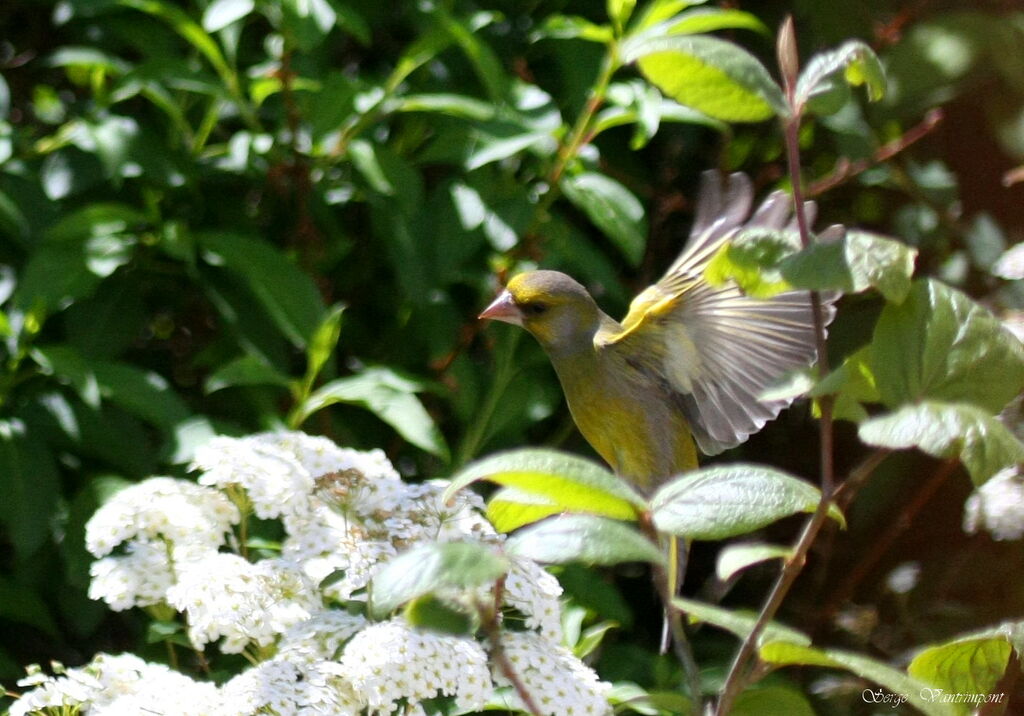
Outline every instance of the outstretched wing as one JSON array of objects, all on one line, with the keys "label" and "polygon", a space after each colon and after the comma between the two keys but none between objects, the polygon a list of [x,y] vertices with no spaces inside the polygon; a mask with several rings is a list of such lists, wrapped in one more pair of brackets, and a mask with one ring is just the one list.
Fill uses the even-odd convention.
[{"label": "outstretched wing", "polygon": [[[763,390],[787,371],[810,364],[816,356],[813,314],[808,291],[785,292],[768,299],[755,299],[745,295],[733,282],[714,287],[704,279],[704,269],[723,244],[743,228],[794,229],[790,197],[779,191],[768,197],[748,220],[754,191],[748,178],[740,173],[729,176],[723,185],[716,171],[703,174],[695,223],[686,247],[659,282],[642,292],[633,302],[619,332],[598,336],[604,349],[618,351],[634,366],[659,383],[686,418],[701,452],[712,455],[739,444],[787,407],[791,400],[760,401]],[[826,323],[834,316],[831,296],[826,301]]]}]

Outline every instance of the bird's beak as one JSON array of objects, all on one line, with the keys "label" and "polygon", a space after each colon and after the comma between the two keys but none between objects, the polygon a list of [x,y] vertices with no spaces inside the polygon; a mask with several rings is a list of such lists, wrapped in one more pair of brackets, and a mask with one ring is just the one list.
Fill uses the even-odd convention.
[{"label": "bird's beak", "polygon": [[483,319],[497,320],[521,326],[522,324],[522,313],[516,305],[509,291],[505,290],[477,317]]}]

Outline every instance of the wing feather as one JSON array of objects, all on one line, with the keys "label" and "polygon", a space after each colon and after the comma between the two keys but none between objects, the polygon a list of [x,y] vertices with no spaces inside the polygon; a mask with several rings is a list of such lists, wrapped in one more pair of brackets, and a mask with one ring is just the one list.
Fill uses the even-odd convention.
[{"label": "wing feather", "polygon": [[[788,406],[789,400],[761,401],[760,396],[770,384],[788,371],[810,364],[816,356],[812,309],[808,292],[787,292],[764,300],[747,297],[734,283],[714,287],[704,279],[704,269],[722,245],[744,227],[794,232],[795,227],[790,196],[778,191],[772,194],[750,215],[754,190],[748,177],[735,173],[722,182],[714,171],[703,176],[694,225],[688,243],[662,279],[635,298],[618,334],[599,336],[603,348],[620,351],[665,389],[686,418],[701,452],[711,455],[739,444]],[[837,296],[825,296],[827,322],[835,315],[832,304]],[[807,204],[809,216],[813,218],[814,206]]]}]

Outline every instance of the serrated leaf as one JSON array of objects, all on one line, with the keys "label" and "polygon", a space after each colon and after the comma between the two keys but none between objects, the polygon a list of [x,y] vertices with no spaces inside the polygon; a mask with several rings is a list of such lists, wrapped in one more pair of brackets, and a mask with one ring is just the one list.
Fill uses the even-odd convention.
[{"label": "serrated leaf", "polygon": [[[717,540],[748,533],[797,512],[814,512],[820,499],[820,491],[809,483],[772,468],[747,464],[735,464],[727,466],[704,468],[687,473],[660,488],[651,501],[652,516],[655,526],[661,531],[689,539],[704,540]],[[829,514],[842,523],[842,514],[833,505]]]},{"label": "serrated leaf", "polygon": [[508,539],[505,551],[543,563],[565,564],[571,562],[579,562],[591,565],[610,565],[626,562],[643,562],[663,563],[665,559],[663,552],[634,528],[617,521],[591,515],[560,515],[543,521],[522,530]]},{"label": "serrated leaf", "polygon": [[788,110],[781,90],[758,60],[737,45],[712,37],[697,35],[657,35],[649,30],[624,42],[621,50],[624,62],[637,62],[642,74],[666,94],[681,104],[692,107],[712,117],[732,122],[754,122],[766,120],[776,115],[784,115]]},{"label": "serrated leaf", "polygon": [[297,407],[290,419],[293,425],[299,426],[311,415],[326,407],[338,403],[352,404],[368,409],[391,426],[412,444],[443,459],[447,459],[448,449],[443,437],[431,417],[415,394],[424,389],[420,383],[399,374],[387,367],[369,367],[355,375],[330,381],[319,388]]},{"label": "serrated leaf", "polygon": [[867,444],[895,449],[917,448],[936,458],[957,458],[964,464],[975,484],[980,485],[1002,469],[1024,461],[1024,445],[996,418],[976,406],[929,401],[905,406],[893,413],[872,418],[862,423],[859,429],[859,438]]},{"label": "serrated leaf", "polygon": [[[949,694],[990,694],[1005,672],[1013,647],[1009,638],[1012,633],[1020,634],[1020,622],[963,636],[941,644],[925,648],[916,655],[908,666],[908,674]],[[977,704],[957,704],[958,713],[965,715],[971,713]]]},{"label": "serrated leaf", "polygon": [[1024,345],[1007,331],[993,315],[962,293],[933,279],[917,280],[901,305],[886,305],[876,325],[872,342],[871,366],[882,402],[890,407],[926,399],[974,404],[994,415],[1024,389]]},{"label": "serrated leaf", "polygon": [[788,559],[792,554],[792,548],[782,546],[759,543],[740,543],[727,545],[718,555],[716,567],[716,574],[719,580],[726,581],[730,579],[739,572],[755,564],[777,558]]},{"label": "serrated leaf", "polygon": [[846,670],[884,688],[889,694],[882,693],[880,697],[893,697],[885,704],[892,708],[898,698],[901,703],[909,703],[928,716],[955,716],[956,712],[953,705],[926,698],[922,692],[928,690],[928,684],[919,681],[888,665],[861,655],[834,649],[817,649],[809,646],[779,641],[772,641],[762,645],[758,651],[762,661],[780,666],[797,665],[819,666]]},{"label": "serrated leaf", "polygon": [[778,266],[782,276],[793,287],[822,291],[838,290],[844,293],[858,293],[874,287],[890,302],[900,303],[910,290],[917,250],[898,241],[863,231],[846,231],[839,240],[828,242],[819,242],[798,253],[783,259]]},{"label": "serrated leaf", "polygon": [[[690,617],[691,622],[705,622],[730,632],[741,639],[747,638],[752,631],[757,619],[757,614],[752,612],[740,612],[686,598],[677,597],[672,600],[674,605]],[[811,639],[802,632],[776,622],[768,622],[759,639],[760,644],[774,641],[807,646],[811,645]]]},{"label": "serrated leaf", "polygon": [[471,542],[452,542],[439,544],[425,544],[407,551],[389,562],[376,574],[370,584],[369,599],[369,611],[375,618],[383,618],[403,603],[442,589],[468,589],[492,582],[506,573],[509,567],[508,560],[484,544]]},{"label": "serrated leaf", "polygon": [[799,106],[805,105],[819,94],[829,92],[832,88],[830,80],[836,73],[842,71],[844,79],[852,86],[865,85],[870,101],[877,101],[884,95],[886,83],[882,65],[872,49],[862,41],[852,40],[845,43],[836,50],[823,52],[814,56],[808,61],[797,82],[795,93],[795,103]]},{"label": "serrated leaf", "polygon": [[579,209],[584,212],[603,233],[608,236],[629,262],[634,266],[638,265],[643,256],[647,231],[644,208],[637,198],[622,184],[604,175],[593,172],[585,172],[562,179],[561,188],[567,198]]},{"label": "serrated leaf", "polygon": [[443,497],[446,501],[457,491],[478,480],[487,480],[504,486],[516,488],[520,492],[545,498],[562,511],[574,511],[625,520],[635,520],[646,507],[645,500],[624,482],[596,463],[576,456],[549,449],[522,449],[497,454],[470,464],[454,476]]}]

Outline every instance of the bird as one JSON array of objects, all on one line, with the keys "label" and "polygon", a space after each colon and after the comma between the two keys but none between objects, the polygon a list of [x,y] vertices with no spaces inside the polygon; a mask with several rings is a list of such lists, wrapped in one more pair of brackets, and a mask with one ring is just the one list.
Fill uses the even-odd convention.
[{"label": "bird", "polygon": [[[698,467],[698,452],[710,457],[744,442],[791,403],[791,398],[763,399],[761,393],[787,373],[811,365],[818,354],[811,296],[807,291],[789,290],[767,298],[747,296],[735,282],[712,283],[704,276],[707,266],[725,244],[747,230],[796,231],[792,198],[776,190],[751,213],[755,191],[749,178],[741,172],[722,177],[716,170],[702,174],[693,226],[685,246],[660,280],[637,295],[621,323],[604,312],[583,285],[565,273],[542,269],[516,274],[478,318],[507,322],[523,328],[537,340],[554,367],[574,421],[581,434],[615,473],[647,495],[670,479]],[[822,296],[824,325],[833,318],[835,295]],[[810,225],[816,207],[809,201],[804,207]]]}]

